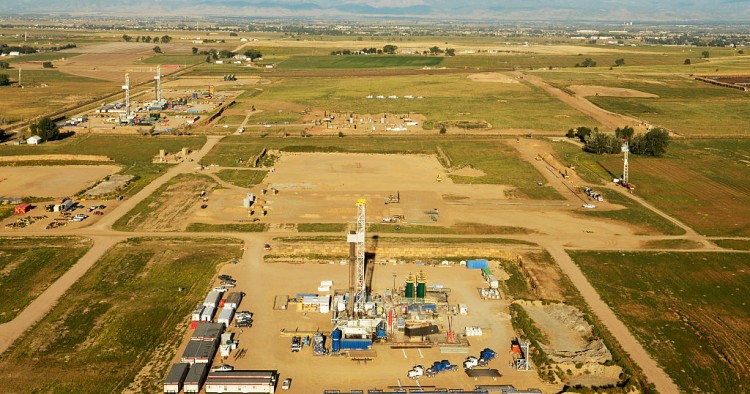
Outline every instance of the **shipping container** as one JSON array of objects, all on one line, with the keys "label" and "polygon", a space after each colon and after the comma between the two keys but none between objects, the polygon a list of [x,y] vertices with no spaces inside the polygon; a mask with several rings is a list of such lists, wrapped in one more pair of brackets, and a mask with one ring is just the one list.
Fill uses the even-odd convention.
[{"label": "shipping container", "polygon": [[234,310],[235,309],[226,307],[221,310],[218,317],[217,322],[217,323],[222,324],[226,327],[229,327],[231,322],[234,315]]},{"label": "shipping container", "polygon": [[368,339],[341,339],[339,342],[340,350],[366,350],[372,348],[372,340]]},{"label": "shipping container", "polygon": [[218,340],[220,336],[224,331],[224,327],[222,324],[206,322],[200,322],[191,336],[191,341],[213,341]]},{"label": "shipping container", "polygon": [[190,369],[186,377],[183,388],[185,393],[198,393],[200,392],[205,381],[209,370],[209,364],[194,364]]},{"label": "shipping container", "polygon": [[182,389],[184,381],[188,373],[189,368],[189,364],[185,363],[179,363],[173,365],[170,370],[165,380],[163,390],[164,393],[179,393]]},{"label": "shipping container", "polygon": [[216,307],[210,306],[211,307],[206,307],[201,315],[201,321],[210,322],[212,321],[216,310]]},{"label": "shipping container", "polygon": [[224,305],[225,308],[232,308],[236,310],[239,306],[241,302],[243,297],[243,293],[239,292],[229,292],[227,295]]},{"label": "shipping container", "polygon": [[207,307],[217,307],[222,296],[222,293],[217,291],[211,291],[206,297],[204,301],[203,305]]},{"label": "shipping container", "polygon": [[427,336],[427,335],[439,333],[439,330],[437,326],[432,324],[427,325],[413,326],[406,326],[404,330],[404,334],[408,336]]},{"label": "shipping container", "polygon": [[201,315],[205,308],[205,306],[203,305],[199,305],[195,307],[191,317],[193,322],[198,321],[202,320],[201,319]]},{"label": "shipping container", "polygon": [[487,259],[474,259],[472,260],[468,260],[466,261],[466,265],[467,269],[479,269],[488,268],[489,264]]}]

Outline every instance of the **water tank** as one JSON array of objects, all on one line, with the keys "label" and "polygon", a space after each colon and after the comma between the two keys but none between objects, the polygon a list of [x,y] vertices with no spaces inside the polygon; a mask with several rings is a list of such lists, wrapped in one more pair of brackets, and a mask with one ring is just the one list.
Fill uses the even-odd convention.
[{"label": "water tank", "polygon": [[340,329],[336,329],[334,330],[333,330],[331,335],[332,343],[332,353],[336,353],[340,352],[341,340],[342,336],[342,332]]},{"label": "water tank", "polygon": [[406,282],[405,293],[405,297],[408,298],[414,298],[414,283],[412,282]]},{"label": "water tank", "polygon": [[422,282],[417,284],[417,298],[421,298],[421,299],[425,298],[426,290],[426,283],[425,283]]}]

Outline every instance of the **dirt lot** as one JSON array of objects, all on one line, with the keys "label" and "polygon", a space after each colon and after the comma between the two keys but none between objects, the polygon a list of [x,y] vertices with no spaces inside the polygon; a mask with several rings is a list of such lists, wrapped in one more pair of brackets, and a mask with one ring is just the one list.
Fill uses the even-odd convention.
[{"label": "dirt lot", "polygon": [[503,73],[478,73],[476,74],[472,74],[467,76],[470,80],[478,82],[508,83],[521,83],[516,79]]},{"label": "dirt lot", "polygon": [[588,85],[572,85],[568,87],[579,96],[598,96],[621,97],[626,97],[633,98],[631,97],[648,98],[657,98],[660,96],[632,89],[611,87]]},{"label": "dirt lot", "polygon": [[[235,290],[248,293],[238,310],[248,310],[254,313],[253,328],[231,329],[239,335],[240,349],[247,349],[247,356],[234,360],[234,353],[224,362],[240,369],[278,369],[282,375],[279,379],[294,378],[290,393],[321,392],[325,389],[386,388],[390,385],[416,385],[405,374],[415,364],[427,365],[439,360],[447,359],[456,364],[461,363],[468,354],[441,354],[439,348],[396,350],[384,345],[375,345],[376,358],[366,364],[359,364],[344,357],[315,357],[307,346],[299,353],[290,352],[290,339],[279,335],[280,330],[320,330],[329,334],[331,325],[329,314],[297,312],[293,309],[273,310],[275,296],[315,292],[320,280],[333,280],[335,290],[346,286],[349,266],[337,264],[263,264],[260,244],[250,243],[250,249],[239,264],[225,266],[222,272],[233,276],[239,285]],[[454,326],[458,332],[463,332],[465,326],[482,326],[486,335],[472,338],[469,353],[476,354],[486,346],[497,350],[498,356],[489,366],[499,369],[504,376],[496,380],[481,378],[477,381],[467,377],[462,371],[448,372],[433,378],[422,378],[419,384],[450,388],[473,388],[475,384],[513,384],[517,387],[538,387],[547,392],[556,392],[561,388],[539,382],[536,372],[518,372],[508,368],[510,339],[514,334],[508,315],[508,302],[501,300],[481,300],[476,289],[485,283],[478,271],[457,267],[420,267],[408,265],[377,265],[374,270],[373,288],[377,291],[392,288],[395,274],[398,287],[407,275],[423,268],[428,277],[428,285],[441,284],[451,288],[449,303],[468,303],[469,315],[455,318]],[[174,361],[178,361],[187,341],[183,341]],[[214,366],[222,363],[221,357],[214,359]],[[342,374],[344,367],[348,373]]]},{"label": "dirt lot", "polygon": [[0,167],[0,196],[7,197],[24,197],[28,196],[47,197],[62,197],[72,195],[89,187],[101,179],[120,170],[120,167],[112,165],[103,165],[101,166],[42,166]]}]

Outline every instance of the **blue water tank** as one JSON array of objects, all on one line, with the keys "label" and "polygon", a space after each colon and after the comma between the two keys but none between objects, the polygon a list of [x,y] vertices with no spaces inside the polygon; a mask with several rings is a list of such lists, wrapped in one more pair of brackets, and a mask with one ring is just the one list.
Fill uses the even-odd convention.
[{"label": "blue water tank", "polygon": [[341,348],[341,344],[342,332],[340,329],[336,329],[334,330],[333,330],[331,335],[332,343],[332,353],[336,353],[340,352]]},{"label": "blue water tank", "polygon": [[488,260],[486,259],[475,259],[473,260],[467,260],[466,263],[466,268],[469,269],[477,269],[488,268]]},{"label": "blue water tank", "polygon": [[366,350],[372,348],[372,340],[368,339],[351,339],[340,339],[340,348],[343,350]]},{"label": "blue water tank", "polygon": [[382,321],[378,324],[376,334],[378,338],[386,338],[386,333],[387,325],[385,321]]}]

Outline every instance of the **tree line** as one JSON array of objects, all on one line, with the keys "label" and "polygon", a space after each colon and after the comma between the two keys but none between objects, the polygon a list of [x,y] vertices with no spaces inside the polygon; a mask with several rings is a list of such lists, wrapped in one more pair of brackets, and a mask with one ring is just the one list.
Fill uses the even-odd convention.
[{"label": "tree line", "polygon": [[[160,37],[158,36],[151,37],[151,36],[135,36],[135,42],[154,43],[163,43],[168,44],[173,39],[169,35],[165,35]],[[126,42],[133,42],[133,37],[127,34],[123,34],[122,39]]]},{"label": "tree line", "polygon": [[671,139],[669,133],[666,129],[660,127],[656,127],[643,134],[635,135],[634,129],[629,126],[615,129],[615,135],[601,132],[595,127],[593,130],[584,126],[571,129],[566,133],[566,137],[571,138],[577,138],[584,143],[584,150],[591,153],[600,154],[614,154],[622,152],[623,141],[627,140],[629,143],[629,152],[637,155],[652,156],[661,156],[665,154]]}]

